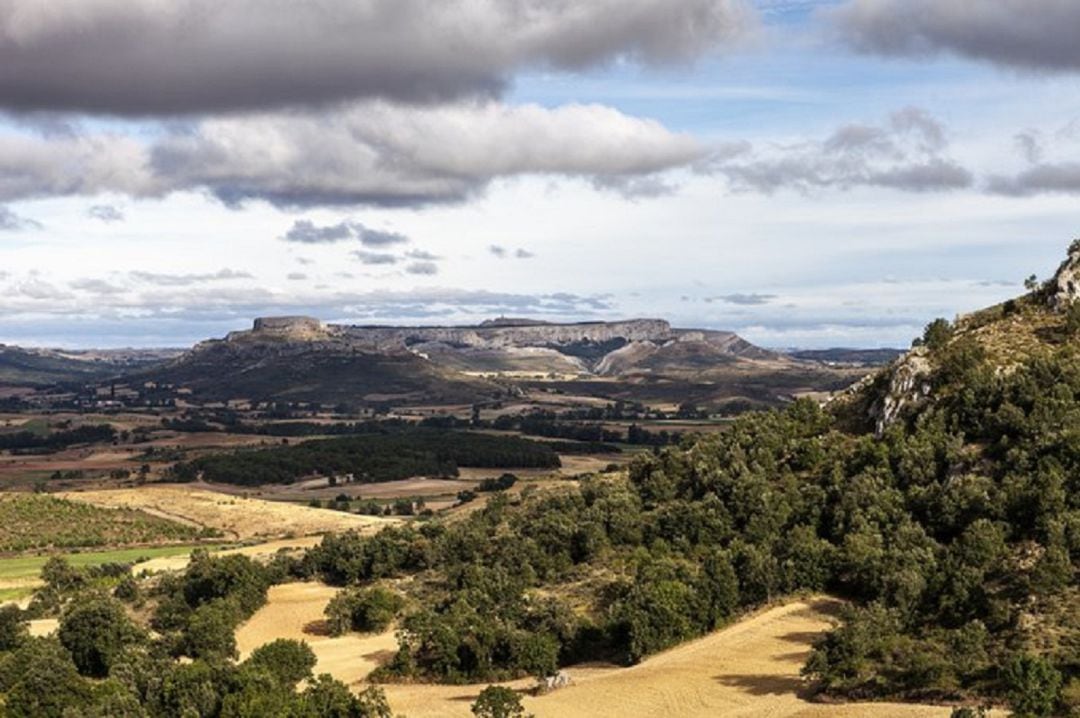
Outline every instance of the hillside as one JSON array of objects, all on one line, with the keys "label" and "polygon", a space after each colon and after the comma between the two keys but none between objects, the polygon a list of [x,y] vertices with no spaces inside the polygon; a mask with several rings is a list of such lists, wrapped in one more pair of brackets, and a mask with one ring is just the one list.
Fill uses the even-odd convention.
[{"label": "hillside", "polygon": [[241,398],[338,403],[454,404],[482,402],[519,394],[531,386],[610,399],[748,406],[776,405],[799,393],[838,390],[860,376],[857,369],[828,367],[820,363],[794,359],[757,347],[730,332],[678,329],[656,319],[567,324],[501,319],[475,326],[431,327],[354,326],[326,324],[305,316],[257,318],[251,330],[232,332],[224,339],[204,342],[174,361],[138,377],[185,387],[201,400]]}]

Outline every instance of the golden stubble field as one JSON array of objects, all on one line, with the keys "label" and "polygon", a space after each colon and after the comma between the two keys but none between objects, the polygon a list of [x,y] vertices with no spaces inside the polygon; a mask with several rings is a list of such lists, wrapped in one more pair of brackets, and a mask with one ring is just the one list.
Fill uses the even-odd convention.
[{"label": "golden stubble field", "polygon": [[[815,598],[767,609],[713,634],[658,655],[630,668],[603,665],[568,668],[574,685],[540,697],[528,694],[532,679],[507,684],[523,693],[526,710],[539,718],[635,718],[639,717],[686,718],[858,718],[869,716],[912,718],[946,718],[952,710],[946,707],[886,703],[833,705],[811,703],[805,696],[800,671],[814,639],[830,628],[838,603],[832,598]],[[328,672],[356,689],[362,689],[364,677],[397,648],[393,632],[332,638],[320,634],[324,607],[337,590],[317,583],[294,583],[272,587],[267,605],[237,631],[238,645],[243,655],[276,638],[307,640],[318,658],[317,673]],[[384,685],[393,712],[415,718],[471,718],[471,704],[485,686]]]},{"label": "golden stubble field", "polygon": [[218,529],[229,539],[243,540],[276,538],[290,535],[303,536],[350,530],[375,531],[396,519],[365,516],[286,503],[268,501],[214,492],[187,485],[150,485],[138,488],[83,491],[58,494],[64,498],[105,507],[127,507],[190,524]]}]

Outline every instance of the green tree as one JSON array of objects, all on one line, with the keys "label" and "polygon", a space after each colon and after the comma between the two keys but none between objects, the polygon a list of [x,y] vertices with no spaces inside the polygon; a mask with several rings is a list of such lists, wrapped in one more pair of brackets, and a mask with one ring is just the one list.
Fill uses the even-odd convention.
[{"label": "green tree", "polygon": [[471,709],[476,718],[527,718],[519,695],[511,689],[503,686],[488,686],[479,695],[476,701],[472,704]]},{"label": "green tree", "polygon": [[935,351],[945,346],[953,336],[954,330],[949,321],[943,318],[937,318],[928,324],[925,329],[923,335],[923,344],[928,348]]},{"label": "green tree", "polygon": [[62,617],[58,632],[59,640],[70,653],[80,673],[87,676],[98,678],[107,676],[113,664],[128,646],[143,641],[144,635],[130,620],[119,602],[109,597],[94,596],[78,600]]},{"label": "green tree", "polygon": [[303,680],[311,677],[316,661],[316,657],[306,642],[286,639],[277,639],[254,650],[243,666],[251,669],[264,671],[282,685],[291,688]]},{"label": "green tree", "polygon": [[346,589],[340,592],[328,603],[325,612],[332,635],[338,636],[350,631],[377,632],[385,630],[404,606],[404,600],[399,594],[379,586],[363,589]]},{"label": "green tree", "polygon": [[1018,718],[1038,718],[1052,714],[1057,703],[1062,683],[1062,675],[1049,661],[1041,657],[1022,654],[1013,657],[1005,666],[1002,677],[1011,708]]},{"label": "green tree", "polygon": [[20,646],[29,636],[28,627],[23,611],[13,604],[0,605],[0,652],[13,650]]}]

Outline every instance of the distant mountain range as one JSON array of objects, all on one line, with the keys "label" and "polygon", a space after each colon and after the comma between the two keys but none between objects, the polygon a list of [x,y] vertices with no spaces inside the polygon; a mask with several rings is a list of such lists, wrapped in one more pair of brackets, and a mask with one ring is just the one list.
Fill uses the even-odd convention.
[{"label": "distant mountain range", "polygon": [[455,405],[521,398],[540,392],[599,399],[697,405],[730,410],[780,404],[799,394],[841,390],[866,373],[866,367],[888,362],[899,353],[886,350],[836,350],[784,353],[761,349],[732,332],[675,328],[660,318],[605,322],[551,323],[526,319],[498,318],[472,326],[358,326],[324,323],[312,317],[268,317],[256,319],[252,328],[200,343],[191,349],[80,351],[17,348],[0,345],[0,385],[69,387],[120,381],[136,386],[148,382],[182,388],[192,401],[293,401],[362,406],[387,405]]}]

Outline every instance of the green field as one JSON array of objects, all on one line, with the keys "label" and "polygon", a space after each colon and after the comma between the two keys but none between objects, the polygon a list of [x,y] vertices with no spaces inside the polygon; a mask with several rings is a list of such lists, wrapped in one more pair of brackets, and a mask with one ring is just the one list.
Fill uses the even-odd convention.
[{"label": "green field", "polygon": [[[59,553],[54,555],[62,555],[74,567],[94,566],[109,563],[134,563],[155,558],[184,555],[199,547],[215,550],[221,546],[191,545],[166,546],[121,549],[97,552]],[[53,555],[41,555],[39,556],[24,556],[8,558],[0,558],[0,581],[33,578],[38,576],[42,567]],[[4,595],[0,591],[0,599]]]}]

